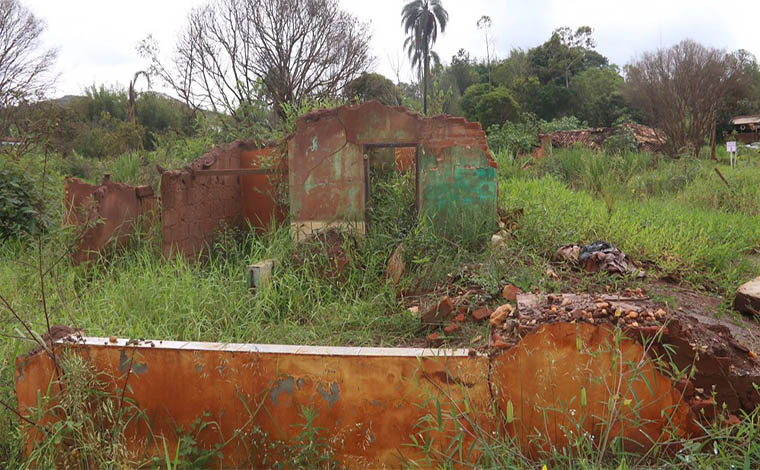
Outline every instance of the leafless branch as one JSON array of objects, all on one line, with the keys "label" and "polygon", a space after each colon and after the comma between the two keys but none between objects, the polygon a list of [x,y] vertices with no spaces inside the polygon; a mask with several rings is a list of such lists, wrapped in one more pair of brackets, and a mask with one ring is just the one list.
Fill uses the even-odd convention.
[{"label": "leafless branch", "polygon": [[371,62],[368,26],[340,9],[337,0],[213,0],[208,4],[189,13],[187,26],[175,45],[174,56],[168,63],[160,59],[158,45],[150,37],[139,45],[139,52],[151,61],[151,73],[158,76],[195,110],[203,108],[234,116],[241,107],[265,101],[282,117],[284,104],[298,104],[307,99],[338,95],[346,84],[367,69]]},{"label": "leafless branch", "polygon": [[740,64],[734,55],[718,49],[707,48],[691,40],[685,40],[675,46],[647,53],[627,67],[626,92],[632,103],[646,113],[655,125],[663,131],[668,139],[668,153],[674,157],[688,148],[696,155],[704,144],[716,115],[742,97],[747,92],[746,77]]},{"label": "leafless branch", "polygon": [[11,129],[15,108],[27,102],[36,100],[44,96],[48,88],[54,83],[55,79],[51,74],[57,55],[57,49],[42,50],[40,40],[46,24],[16,0],[0,0],[0,138],[7,137]]}]

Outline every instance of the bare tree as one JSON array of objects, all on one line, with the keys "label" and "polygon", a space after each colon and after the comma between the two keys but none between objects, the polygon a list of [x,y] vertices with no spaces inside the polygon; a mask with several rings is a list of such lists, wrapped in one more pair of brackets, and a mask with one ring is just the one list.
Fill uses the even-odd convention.
[{"label": "bare tree", "polygon": [[368,26],[340,9],[337,0],[213,0],[209,4],[190,13],[187,27],[177,41],[172,59],[167,63],[160,59],[157,45],[150,37],[139,45],[140,53],[151,61],[151,73],[160,77],[193,109],[205,108],[235,116],[240,108],[264,99],[273,106],[278,115],[284,116],[283,105],[298,104],[309,98],[320,98],[339,94],[347,82],[355,78],[370,65]]},{"label": "bare tree", "polygon": [[53,83],[55,78],[50,73],[57,56],[57,50],[53,49],[41,50],[40,37],[45,28],[44,22],[37,17],[17,0],[0,0],[0,139],[7,134],[14,108],[21,104],[40,98]]},{"label": "bare tree", "polygon": [[140,76],[144,76],[150,89],[151,84],[150,77],[146,71],[140,70],[135,73],[132,79],[129,84],[127,93],[128,103],[127,121],[135,124],[136,118],[136,102],[137,96],[136,83]]},{"label": "bare tree", "polygon": [[488,83],[491,84],[492,82],[492,73],[491,46],[491,32],[492,22],[491,17],[487,15],[483,15],[477,22],[478,29],[482,30],[484,34],[485,43],[486,47],[486,56],[488,75]]},{"label": "bare tree", "polygon": [[647,53],[626,67],[626,94],[630,101],[648,115],[654,125],[660,128],[668,139],[667,150],[671,157],[690,149],[696,156],[704,145],[717,114],[740,99],[748,92],[748,83],[740,62],[737,57],[723,50],[707,48],[691,40],[685,40],[675,46]]}]

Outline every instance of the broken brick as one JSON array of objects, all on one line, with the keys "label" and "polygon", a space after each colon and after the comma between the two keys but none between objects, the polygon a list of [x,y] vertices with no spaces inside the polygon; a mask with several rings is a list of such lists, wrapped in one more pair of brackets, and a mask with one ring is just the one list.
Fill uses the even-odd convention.
[{"label": "broken brick", "polygon": [[429,335],[426,337],[427,344],[433,347],[439,347],[443,342],[443,340],[438,333],[433,333]]},{"label": "broken brick", "polygon": [[454,310],[454,306],[451,300],[448,296],[445,296],[438,304],[422,315],[421,320],[427,323],[439,323],[449,318],[449,317]]},{"label": "broken brick", "polygon": [[451,335],[455,333],[461,329],[461,325],[455,324],[456,323],[451,323],[444,328],[444,333],[447,335]]},{"label": "broken brick", "polygon": [[502,293],[502,297],[508,301],[516,301],[517,295],[523,293],[521,289],[517,287],[512,284],[508,284],[503,288]]},{"label": "broken brick", "polygon": [[707,399],[694,399],[689,402],[689,405],[695,413],[699,416],[704,416],[710,418],[715,417],[716,408],[716,404],[712,397]]},{"label": "broken brick", "polygon": [[466,317],[463,313],[459,313],[454,319],[455,322],[462,323],[466,321]]},{"label": "broken brick", "polygon": [[485,319],[490,317],[490,316],[492,312],[493,311],[486,307],[482,307],[472,312],[471,315],[475,321],[481,321]]}]

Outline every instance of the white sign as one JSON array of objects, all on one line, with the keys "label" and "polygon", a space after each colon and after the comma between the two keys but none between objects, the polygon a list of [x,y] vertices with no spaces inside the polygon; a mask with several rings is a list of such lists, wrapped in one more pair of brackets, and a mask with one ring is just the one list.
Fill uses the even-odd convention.
[{"label": "white sign", "polygon": [[734,141],[728,141],[730,142],[726,142],[726,144],[727,152],[732,153],[738,152],[737,151],[737,143]]}]

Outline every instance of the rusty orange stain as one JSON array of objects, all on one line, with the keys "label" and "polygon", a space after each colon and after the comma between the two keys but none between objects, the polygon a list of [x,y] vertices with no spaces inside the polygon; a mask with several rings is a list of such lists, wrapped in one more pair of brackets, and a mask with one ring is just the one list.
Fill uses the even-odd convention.
[{"label": "rusty orange stain", "polygon": [[[202,432],[199,446],[210,448],[242,431],[250,432],[256,428],[276,440],[291,441],[299,432],[301,406],[313,407],[319,413],[315,424],[329,436],[339,436],[339,445],[333,449],[338,459],[351,468],[384,466],[397,467],[402,458],[422,459],[421,449],[410,446],[410,436],[422,432],[418,424],[424,416],[435,412],[436,398],[447,413],[454,407],[465,413],[464,400],[468,401],[467,409],[485,409],[489,401],[487,374],[488,358],[484,356],[469,357],[465,351],[377,348],[329,348],[317,347],[169,342],[126,346],[123,339],[112,345],[105,338],[87,338],[85,344],[65,345],[72,351],[91,360],[97,370],[115,378],[108,385],[113,392],[122,390],[131,360],[132,367],[126,396],[136,401],[147,417],[130,427],[129,441],[136,451],[158,456],[163,454],[163,440],[149,439],[150,434],[165,437],[172,456],[178,439],[177,428],[188,429],[196,419],[206,414],[206,420],[217,423]],[[52,376],[52,363],[45,353],[17,360],[17,391],[20,411],[26,415],[37,405],[37,390],[46,390]],[[260,442],[242,442],[244,435],[223,448],[225,468],[258,466],[266,451]],[[447,418],[441,430],[432,434],[442,448],[454,430],[454,422]],[[254,416],[247,410],[258,410]]]},{"label": "rusty orange stain", "polygon": [[685,435],[688,423],[693,416],[670,380],[657,371],[642,345],[622,335],[617,340],[612,330],[583,323],[555,323],[545,325],[523,338],[517,346],[494,359],[492,367],[492,378],[494,394],[499,407],[505,415],[511,401],[514,421],[502,423],[505,431],[516,438],[524,450],[534,455],[552,445],[565,448],[577,434],[587,433],[598,446],[605,438],[605,430],[610,428],[609,437],[623,436],[628,451],[639,452],[648,450],[654,442],[677,435]]},{"label": "rusty orange stain", "polygon": [[[425,456],[421,447],[412,445],[414,435],[418,443],[429,430],[436,449],[442,453],[460,432],[465,450],[474,444],[473,462],[479,457],[475,426],[490,436],[499,430],[516,437],[526,451],[535,453],[539,448],[532,438],[537,429],[555,446],[568,443],[566,431],[598,433],[611,396],[617,395],[622,423],[629,423],[634,410],[645,420],[640,426],[614,425],[609,436],[621,435],[646,445],[643,436],[660,437],[670,420],[680,436],[689,417],[670,380],[658,373],[639,344],[623,339],[619,349],[603,351],[599,344],[614,344],[613,332],[597,326],[560,323],[545,325],[524,338],[513,349],[493,358],[465,350],[297,346],[179,342],[168,341],[127,345],[125,339],[110,344],[107,338],[86,338],[84,344],[58,345],[90,360],[97,371],[110,378],[108,388],[120,392],[128,375],[129,387],[124,395],[145,412],[145,419],[134,421],[128,429],[130,450],[146,456],[162,456],[164,438],[172,455],[177,444],[179,428],[189,429],[199,417],[216,424],[202,431],[198,445],[205,449],[224,442],[222,468],[256,467],[279,457],[268,453],[261,439],[290,441],[300,433],[302,407],[312,407],[317,413],[316,426],[333,439],[335,457],[349,468],[398,468],[404,459],[421,461]],[[53,375],[53,364],[45,353],[17,358],[17,391],[20,413],[31,417],[39,393],[46,391]],[[642,380],[616,380],[620,377],[632,377],[632,365],[643,358],[643,366],[638,371],[654,388],[649,389]],[[511,400],[514,419],[506,423],[507,407]],[[585,388],[585,404],[581,405],[580,388]],[[29,446],[40,436],[30,435]],[[627,401],[635,394],[637,400],[633,405]],[[441,424],[436,421],[440,408]],[[426,425],[426,417],[435,418]]]}]

